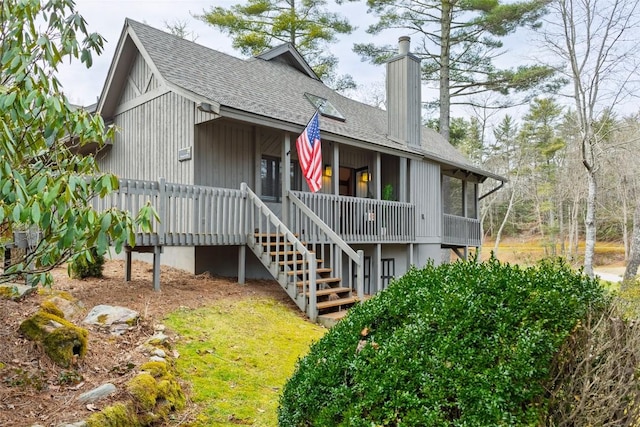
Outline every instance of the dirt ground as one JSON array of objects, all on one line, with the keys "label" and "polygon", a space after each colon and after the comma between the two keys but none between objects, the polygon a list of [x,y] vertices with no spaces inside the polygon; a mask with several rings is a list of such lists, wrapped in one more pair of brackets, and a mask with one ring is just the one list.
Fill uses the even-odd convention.
[{"label": "dirt ground", "polygon": [[[88,327],[90,332],[87,355],[72,369],[63,369],[55,366],[36,344],[23,338],[17,330],[21,322],[36,311],[48,292],[35,293],[18,302],[0,299],[0,426],[57,426],[64,422],[76,422],[86,418],[93,411],[98,410],[124,397],[123,385],[137,372],[135,367],[149,360],[137,347],[154,333],[154,325],[160,324],[166,314],[180,307],[198,308],[222,299],[242,299],[268,296],[295,307],[286,294],[275,281],[250,281],[245,285],[240,285],[230,279],[191,275],[180,270],[162,267],[160,292],[153,292],[151,265],[140,262],[133,262],[132,281],[124,282],[124,265],[122,261],[106,261],[103,279],[70,280],[64,268],[55,270],[53,291],[66,291],[82,302],[85,309],[73,321],[79,325],[90,309],[99,304],[123,306],[138,311],[141,315],[141,322],[130,331],[119,337]],[[114,383],[119,392],[90,406],[77,401],[79,395],[108,382]],[[195,415],[196,409],[190,406],[174,425],[188,420]],[[177,338],[169,331],[165,331],[172,341]]]}]

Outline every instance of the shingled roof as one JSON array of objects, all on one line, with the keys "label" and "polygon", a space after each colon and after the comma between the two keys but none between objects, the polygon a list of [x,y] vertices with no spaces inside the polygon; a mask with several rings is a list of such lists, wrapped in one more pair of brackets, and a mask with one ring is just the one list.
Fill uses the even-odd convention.
[{"label": "shingled roof", "polygon": [[[128,36],[158,74],[161,79],[171,87],[178,88],[197,102],[209,102],[220,106],[220,114],[242,113],[248,117],[265,118],[275,127],[291,130],[293,125],[295,129],[301,131],[316,110],[303,94],[308,93],[327,99],[346,117],[343,121],[322,116],[320,125],[323,138],[356,145],[365,145],[371,148],[398,150],[431,159],[442,164],[472,172],[483,177],[502,178],[474,166],[460,153],[437,133],[427,128],[422,129],[422,150],[388,139],[387,113],[383,110],[353,100],[341,95],[325,85],[301,67],[295,67],[285,61],[271,60],[273,56],[242,59],[217,51],[127,18],[114,61],[132,54],[124,52],[124,45]],[[112,64],[98,108],[107,119],[115,109],[114,98],[107,100],[110,82],[117,71],[116,64]]]}]

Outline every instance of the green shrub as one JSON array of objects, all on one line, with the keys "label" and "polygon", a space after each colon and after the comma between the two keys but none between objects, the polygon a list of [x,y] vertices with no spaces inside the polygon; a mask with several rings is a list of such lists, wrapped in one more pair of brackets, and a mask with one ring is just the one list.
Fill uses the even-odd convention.
[{"label": "green shrub", "polygon": [[96,248],[91,248],[91,249],[82,254],[74,258],[70,265],[71,275],[72,277],[81,279],[89,277],[102,277],[105,260],[104,255],[98,255]]},{"label": "green shrub", "polygon": [[309,354],[298,362],[295,372],[284,388],[278,413],[280,426],[504,426],[535,425],[544,417],[545,405],[544,396],[551,362],[560,345],[592,305],[605,305],[604,291],[598,282],[576,273],[559,261],[547,261],[527,269],[490,260],[485,263],[461,262],[412,270],[379,295],[351,310],[348,316],[312,347]]}]

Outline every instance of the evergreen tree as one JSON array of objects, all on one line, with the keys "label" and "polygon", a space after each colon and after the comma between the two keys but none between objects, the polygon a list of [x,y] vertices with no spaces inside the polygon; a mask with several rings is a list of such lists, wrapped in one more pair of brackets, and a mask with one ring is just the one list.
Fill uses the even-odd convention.
[{"label": "evergreen tree", "polygon": [[[413,0],[400,0],[393,2],[385,0],[367,0],[369,11],[378,16],[378,22],[367,29],[370,34],[377,34],[386,29],[404,29],[417,35],[417,43],[413,44],[413,53],[422,59],[423,79],[438,88],[440,92],[437,104],[440,110],[439,125],[440,133],[448,140],[450,135],[450,110],[452,105],[472,103],[471,96],[491,92],[507,95],[514,91],[527,91],[548,81],[555,74],[551,68],[543,65],[522,66],[508,69],[496,68],[493,60],[502,53],[502,38],[514,32],[520,27],[526,26],[537,27],[548,0],[535,0],[513,3],[497,0],[429,0],[420,2]],[[355,45],[354,50],[375,63],[381,63],[394,54],[394,48],[366,43]]]},{"label": "evergreen tree", "polygon": [[232,37],[232,46],[246,55],[256,55],[284,43],[290,43],[299,51],[321,80],[338,90],[354,88],[355,84],[352,77],[348,75],[338,76],[336,71],[338,60],[336,56],[330,53],[327,48],[329,44],[335,41],[338,34],[350,34],[354,29],[345,18],[328,10],[326,0],[249,0],[244,4],[234,5],[227,9],[220,6],[213,7],[198,18]]}]

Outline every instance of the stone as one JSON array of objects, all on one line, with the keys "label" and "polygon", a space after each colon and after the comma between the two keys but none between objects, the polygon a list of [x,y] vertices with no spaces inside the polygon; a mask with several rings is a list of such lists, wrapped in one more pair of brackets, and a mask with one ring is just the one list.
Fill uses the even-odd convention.
[{"label": "stone", "polygon": [[116,386],[110,383],[106,383],[94,389],[80,395],[78,399],[81,403],[90,403],[95,402],[106,397],[116,392]]},{"label": "stone", "polygon": [[59,424],[55,427],[87,427],[88,425],[86,421],[77,421],[79,422],[69,423],[65,423]]},{"label": "stone", "polygon": [[166,358],[166,353],[164,350],[157,348],[151,352],[152,357],[153,356],[157,356],[161,358]]},{"label": "stone", "polygon": [[166,360],[162,357],[161,357],[154,355],[155,356],[151,356],[150,359],[153,362],[161,362],[166,363]]},{"label": "stone", "polygon": [[131,327],[137,323],[140,316],[138,312],[125,307],[104,305],[98,305],[91,310],[83,321],[84,323],[104,327],[108,327],[111,332],[116,335],[120,335],[127,331]]},{"label": "stone", "polygon": [[168,336],[162,333],[156,333],[153,335],[148,339],[147,338],[146,344],[156,345],[164,345],[168,339]]},{"label": "stone", "polygon": [[78,301],[71,301],[60,296],[54,296],[47,299],[61,310],[64,314],[64,319],[72,319],[82,311],[84,307],[82,303]]},{"label": "stone", "polygon": [[8,283],[0,285],[0,298],[10,299],[16,301],[21,299],[35,291],[37,287],[22,285],[24,284],[12,283]]}]

